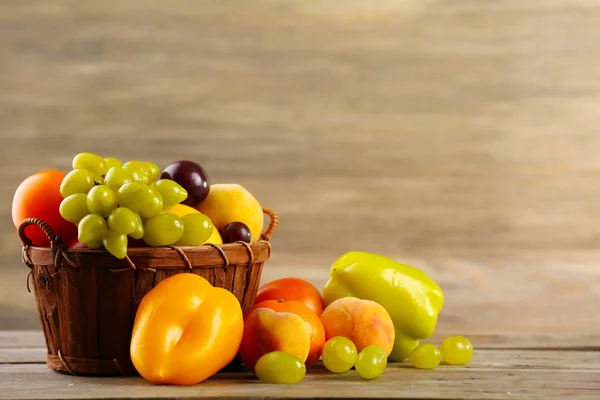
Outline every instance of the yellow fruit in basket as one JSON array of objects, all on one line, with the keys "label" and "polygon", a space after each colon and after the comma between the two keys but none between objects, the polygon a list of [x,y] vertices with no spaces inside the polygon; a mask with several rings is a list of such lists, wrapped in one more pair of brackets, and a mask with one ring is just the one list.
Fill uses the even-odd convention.
[{"label": "yellow fruit in basket", "polygon": [[215,226],[213,224],[213,232],[211,236],[209,238],[204,244],[223,244],[223,241],[219,232]]},{"label": "yellow fruit in basket", "polygon": [[182,204],[177,204],[168,208],[168,211],[180,217],[182,217],[188,214],[195,213],[199,213],[199,211],[192,207]]},{"label": "yellow fruit in basket", "polygon": [[[168,211],[180,217],[190,214],[197,213],[201,212],[192,207],[182,204],[178,204],[169,208]],[[224,244],[218,230],[213,223],[213,231],[211,235],[203,244]]]},{"label": "yellow fruit in basket", "polygon": [[251,241],[254,242],[258,240],[263,228],[264,218],[262,208],[260,204],[254,196],[246,189],[238,184],[212,184],[208,196],[196,209],[209,217],[219,231],[226,225],[232,222],[242,222],[247,225],[251,233]]}]

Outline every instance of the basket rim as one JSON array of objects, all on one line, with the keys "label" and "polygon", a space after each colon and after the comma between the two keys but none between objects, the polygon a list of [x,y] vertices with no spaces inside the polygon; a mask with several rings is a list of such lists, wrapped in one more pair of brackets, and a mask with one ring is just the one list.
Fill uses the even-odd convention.
[{"label": "basket rim", "polygon": [[[124,259],[118,259],[104,249],[81,249],[70,248],[55,235],[51,227],[42,219],[33,217],[27,218],[20,223],[17,230],[22,244],[22,255],[23,263],[31,268],[35,265],[54,265],[58,268],[63,261],[73,267],[78,267],[82,265],[98,267],[109,266],[110,270],[136,270],[138,266],[145,269],[168,268],[176,269],[185,268],[193,269],[199,267],[226,267],[232,264],[251,264],[264,262],[270,257],[271,247],[269,242],[278,225],[278,215],[272,208],[262,207],[263,213],[269,217],[270,221],[266,231],[260,234],[260,238],[254,242],[248,243],[240,241],[234,243],[220,244],[205,244],[197,246],[136,247],[127,249],[127,254]],[[25,234],[25,228],[30,225],[37,225],[42,229],[50,241],[51,247],[35,247]]]},{"label": "basket rim", "polygon": [[37,265],[54,265],[56,261],[62,258],[60,262],[73,267],[91,267],[128,270],[143,269],[181,269],[212,268],[242,265],[249,265],[266,262],[270,258],[271,250],[271,243],[265,240],[260,240],[250,243],[239,242],[223,244],[208,244],[197,246],[141,247],[129,248],[125,259],[118,259],[104,249],[66,248],[26,246],[23,250],[23,262],[30,267]]},{"label": "basket rim", "polygon": [[[207,243],[196,246],[159,246],[155,247],[149,246],[132,247],[127,249],[127,254],[141,253],[150,250],[156,251],[161,250],[170,250],[174,247],[187,251],[201,250],[203,249],[215,247],[220,247],[224,250],[241,246],[241,242],[235,242],[233,243],[211,244]],[[107,250],[101,249],[77,248],[67,248],[63,248],[63,252],[72,253],[77,253],[98,254],[105,253],[109,254]],[[32,250],[52,250],[52,247],[44,247],[31,245],[27,246]],[[262,242],[268,242],[261,239],[254,242],[246,243],[251,246],[252,246]]]}]

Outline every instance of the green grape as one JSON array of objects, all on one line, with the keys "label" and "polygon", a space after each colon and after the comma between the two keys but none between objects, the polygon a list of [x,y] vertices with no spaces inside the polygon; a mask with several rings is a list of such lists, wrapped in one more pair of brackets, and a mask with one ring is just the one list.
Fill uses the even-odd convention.
[{"label": "green grape", "polygon": [[344,373],[351,369],[355,364],[357,357],[357,349],[354,343],[348,338],[341,336],[337,336],[328,340],[323,347],[322,360],[325,367],[330,371],[336,373]]},{"label": "green grape", "polygon": [[111,157],[109,157],[104,159],[106,163],[107,167],[107,171],[111,169],[113,167],[118,166],[116,167],[120,167],[122,166],[122,162],[119,159]]},{"label": "green grape", "polygon": [[125,163],[122,168],[128,174],[132,181],[144,184],[148,184],[148,176],[144,170],[141,167]]},{"label": "green grape", "polygon": [[95,184],[100,185],[104,185],[105,183],[105,179],[102,175],[98,174],[94,174],[94,180]]},{"label": "green grape", "polygon": [[306,366],[299,358],[289,353],[281,351],[273,351],[261,356],[255,365],[254,372],[258,379],[265,383],[272,384],[296,384],[303,380],[306,374]]},{"label": "green grape", "polygon": [[160,194],[155,188],[151,187],[147,187],[148,193],[144,206],[139,212],[140,217],[145,220],[150,218],[156,215],[163,210],[163,200]]},{"label": "green grape", "polygon": [[145,162],[145,170],[148,176],[149,180],[149,182],[155,182],[161,173],[161,169],[155,164],[150,162]]},{"label": "green grape", "polygon": [[117,194],[105,185],[97,185],[91,189],[87,195],[87,207],[90,213],[99,215],[106,218],[117,206]]},{"label": "green grape", "polygon": [[63,198],[65,198],[73,194],[82,193],[87,194],[94,185],[94,175],[90,172],[86,170],[82,169],[76,169],[69,172],[63,179],[60,186],[60,192]]},{"label": "green grape", "polygon": [[87,199],[87,195],[82,193],[76,193],[64,198],[60,204],[59,208],[59,212],[62,217],[66,220],[77,224],[79,221],[89,213],[86,202]]},{"label": "green grape", "polygon": [[150,246],[156,247],[172,245],[180,239],[184,231],[184,227],[182,219],[176,215],[165,211],[163,211],[148,220],[144,223],[144,233],[143,240]]},{"label": "green grape", "polygon": [[193,214],[188,214],[182,217],[184,228],[183,236],[174,244],[178,246],[198,246],[204,244],[209,239],[213,232],[213,225],[209,217],[200,213],[191,213]]},{"label": "green grape", "polygon": [[142,239],[144,235],[144,228],[142,219],[138,213],[134,213],[135,217],[135,230],[131,233],[129,234],[129,238],[130,237],[137,240]]},{"label": "green grape", "polygon": [[379,377],[385,369],[387,365],[387,355],[385,351],[382,347],[376,345],[372,345],[365,348],[359,353],[355,364],[355,368],[359,375],[364,379],[370,380]]},{"label": "green grape", "polygon": [[440,351],[435,345],[431,344],[421,344],[412,351],[409,357],[410,363],[417,368],[422,369],[432,369],[436,368],[439,364],[441,360]]},{"label": "green grape", "polygon": [[136,230],[137,219],[135,213],[129,209],[124,207],[118,207],[112,211],[109,215],[107,220],[110,230],[117,232],[121,234],[128,235],[132,233]]},{"label": "green grape", "polygon": [[102,240],[102,243],[105,249],[114,256],[119,259],[125,258],[127,251],[128,240],[126,235],[115,231],[109,230],[108,232]]},{"label": "green grape", "polygon": [[132,182],[125,184],[118,190],[117,199],[119,206],[128,208],[134,212],[138,213],[145,207],[152,204],[152,197],[154,193],[150,191],[148,186],[142,183],[136,182]]},{"label": "green grape", "polygon": [[443,341],[440,347],[441,358],[448,364],[455,365],[463,365],[468,363],[471,359],[473,355],[473,348],[471,342],[463,336],[450,336]]},{"label": "green grape", "polygon": [[110,168],[106,175],[104,180],[106,185],[112,190],[116,192],[124,185],[132,182],[132,181],[129,175],[123,168],[119,166],[114,167]]},{"label": "green grape", "polygon": [[132,160],[125,163],[124,166],[133,166],[137,167],[141,169],[145,172],[148,177],[148,183],[154,182],[157,179],[161,172],[160,168],[156,164],[149,162],[136,160]]},{"label": "green grape", "polygon": [[108,232],[109,228],[107,223],[105,219],[99,215],[95,214],[88,214],[79,222],[78,227],[78,240],[86,244],[90,242],[103,239]]},{"label": "green grape", "polygon": [[107,170],[108,170],[106,161],[98,155],[91,153],[87,152],[83,152],[76,155],[72,161],[72,165],[73,169],[85,169],[89,171],[93,174],[102,175],[106,174]]},{"label": "green grape", "polygon": [[97,239],[99,240],[93,240],[84,244],[90,249],[99,249],[103,247],[102,239]]},{"label": "green grape", "polygon": [[172,180],[168,179],[160,179],[153,185],[156,189],[161,195],[163,199],[165,208],[173,206],[180,203],[187,198],[187,191],[180,185],[176,182]]}]

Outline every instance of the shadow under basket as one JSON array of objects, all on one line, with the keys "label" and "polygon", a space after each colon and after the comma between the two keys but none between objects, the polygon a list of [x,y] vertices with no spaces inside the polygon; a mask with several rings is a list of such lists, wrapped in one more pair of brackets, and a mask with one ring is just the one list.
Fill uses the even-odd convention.
[{"label": "shadow under basket", "polygon": [[[158,247],[130,248],[125,259],[118,259],[104,250],[70,249],[56,237],[49,225],[37,218],[28,218],[19,225],[18,231],[23,247],[23,261],[30,269],[27,279],[27,290],[32,280],[39,315],[43,329],[47,348],[47,365],[50,369],[75,375],[92,376],[138,375],[130,359],[130,343],[134,320],[141,298],[163,279],[179,273],[193,273],[205,278],[215,286],[225,288],[234,294],[239,301],[244,313],[253,306],[261,276],[263,264],[269,259],[271,250],[269,241],[278,224],[278,217],[273,210],[264,207],[262,211],[270,217],[270,224],[259,240],[253,243],[238,242],[229,244],[188,247]],[[24,233],[27,225],[37,224],[51,240],[51,248],[34,247]]]}]

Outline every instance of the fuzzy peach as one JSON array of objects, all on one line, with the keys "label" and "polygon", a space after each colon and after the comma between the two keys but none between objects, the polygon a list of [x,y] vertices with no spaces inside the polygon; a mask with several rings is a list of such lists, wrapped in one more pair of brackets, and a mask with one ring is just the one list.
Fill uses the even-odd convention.
[{"label": "fuzzy peach", "polygon": [[291,312],[279,312],[266,308],[257,308],[245,319],[244,331],[240,348],[240,356],[245,366],[252,372],[256,363],[261,356],[273,351],[282,351],[297,356],[303,363],[307,359],[311,346],[310,333],[304,320],[296,314]]},{"label": "fuzzy peach", "polygon": [[395,330],[391,317],[384,307],[374,301],[361,299],[353,297],[345,297],[337,300],[328,305],[321,316],[321,320],[324,326],[327,340],[337,336],[343,336],[353,341],[356,346],[358,352],[371,345],[377,345],[382,347],[389,356],[393,348],[395,337]]}]

